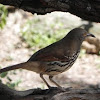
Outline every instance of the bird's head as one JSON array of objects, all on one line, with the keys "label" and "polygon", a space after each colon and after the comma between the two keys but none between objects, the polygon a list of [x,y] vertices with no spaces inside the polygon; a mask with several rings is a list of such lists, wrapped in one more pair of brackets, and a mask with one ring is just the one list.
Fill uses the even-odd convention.
[{"label": "bird's head", "polygon": [[69,32],[67,36],[68,38],[76,40],[82,42],[84,41],[86,37],[95,37],[93,34],[89,33],[84,29],[80,28],[76,28],[74,29]]}]

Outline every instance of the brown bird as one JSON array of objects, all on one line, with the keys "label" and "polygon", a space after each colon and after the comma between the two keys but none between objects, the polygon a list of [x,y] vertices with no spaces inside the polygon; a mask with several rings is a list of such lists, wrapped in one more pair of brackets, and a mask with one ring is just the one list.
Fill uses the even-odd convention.
[{"label": "brown bird", "polygon": [[72,30],[65,36],[65,37],[57,42],[54,43],[38,51],[32,55],[30,59],[26,62],[11,66],[1,69],[0,68],[0,73],[16,69],[23,68],[21,69],[26,69],[32,71],[33,71],[40,74],[40,76],[46,84],[48,87],[49,88],[51,87],[44,78],[43,76],[44,74],[49,75],[49,77],[50,81],[54,83],[57,86],[61,88],[62,87],[58,84],[52,79],[54,75],[60,74],[61,73],[67,70],[73,65],[79,54],[82,43],[86,37],[91,36],[91,37],[95,37],[94,35],[89,33],[85,30],[80,28],[76,28]]}]

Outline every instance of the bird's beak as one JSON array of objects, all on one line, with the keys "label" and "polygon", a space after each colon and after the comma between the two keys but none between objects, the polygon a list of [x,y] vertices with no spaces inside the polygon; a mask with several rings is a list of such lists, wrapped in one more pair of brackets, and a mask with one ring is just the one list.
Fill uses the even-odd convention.
[{"label": "bird's beak", "polygon": [[89,33],[88,32],[87,36],[95,37],[93,34]]}]

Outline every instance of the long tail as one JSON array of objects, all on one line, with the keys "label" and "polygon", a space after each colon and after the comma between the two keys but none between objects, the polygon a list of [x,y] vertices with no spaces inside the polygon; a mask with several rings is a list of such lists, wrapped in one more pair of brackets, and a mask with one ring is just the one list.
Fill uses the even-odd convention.
[{"label": "long tail", "polygon": [[17,69],[22,68],[24,69],[25,66],[26,68],[27,62],[23,62],[25,63],[22,63],[10,66],[0,69],[0,73],[7,72],[8,71]]},{"label": "long tail", "polygon": [[4,72],[11,71],[9,70],[21,69],[19,68],[25,69],[39,73],[39,68],[40,70],[41,63],[40,63],[37,61],[29,61],[31,62],[26,62],[14,65],[6,67],[2,69],[0,69],[0,74]]}]

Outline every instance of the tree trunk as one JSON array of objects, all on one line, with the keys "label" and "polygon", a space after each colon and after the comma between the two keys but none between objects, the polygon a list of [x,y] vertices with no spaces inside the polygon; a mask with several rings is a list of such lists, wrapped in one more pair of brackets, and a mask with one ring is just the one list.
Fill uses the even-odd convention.
[{"label": "tree trunk", "polygon": [[80,17],[86,20],[97,22],[100,22],[100,0],[0,0],[0,2],[1,4],[14,6],[16,7],[32,13],[43,14],[49,13],[55,11],[69,12],[70,13],[75,14],[75,15]]}]

